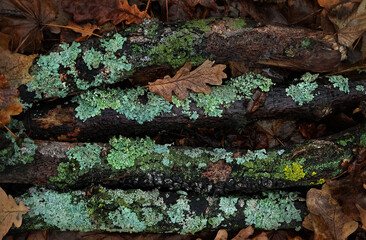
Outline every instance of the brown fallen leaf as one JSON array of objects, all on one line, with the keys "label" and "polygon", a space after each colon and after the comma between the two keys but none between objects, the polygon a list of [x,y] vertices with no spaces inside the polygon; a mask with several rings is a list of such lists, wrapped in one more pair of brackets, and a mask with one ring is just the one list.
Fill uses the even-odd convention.
[{"label": "brown fallen leaf", "polygon": [[136,4],[130,6],[127,0],[65,0],[61,2],[65,12],[73,14],[74,21],[78,23],[83,22],[87,22],[93,20],[97,21],[98,26],[110,21],[115,25],[117,25],[123,21],[127,24],[131,24],[134,23],[138,24],[146,18],[150,18],[146,11],[141,11],[138,9]]},{"label": "brown fallen leaf", "polygon": [[29,56],[17,53],[12,53],[8,49],[8,45],[11,37],[3,33],[0,33],[0,49],[1,53],[0,64],[0,72],[4,74],[7,80],[9,85],[16,88],[22,84],[24,84],[30,81],[35,80],[31,76],[28,71],[34,60],[38,55],[34,54]]},{"label": "brown fallen leaf", "polygon": [[0,188],[0,239],[2,239],[8,231],[12,225],[13,223],[16,227],[20,227],[22,223],[22,215],[28,212],[29,210],[24,204],[22,201],[18,205],[14,199],[10,194],[9,197],[1,187]]},{"label": "brown fallen leaf", "polygon": [[361,228],[365,230],[366,230],[366,210],[360,206],[360,205],[356,203],[355,205],[356,207],[359,211],[362,225]]},{"label": "brown fallen leaf", "polygon": [[219,230],[214,240],[227,240],[228,238],[228,234],[226,230],[222,229],[220,230]]},{"label": "brown fallen leaf", "polygon": [[11,87],[7,84],[7,80],[3,74],[1,74],[0,77],[0,126],[11,122],[11,115],[17,115],[21,113],[22,112],[22,108],[19,102],[17,96],[18,98],[19,93],[17,89]]},{"label": "brown fallen leaf", "polygon": [[206,84],[215,85],[222,85],[222,79],[228,76],[222,71],[227,67],[222,64],[218,64],[213,67],[214,61],[207,60],[197,68],[191,72],[192,65],[188,62],[179,70],[173,78],[169,76],[165,76],[163,79],[159,79],[154,82],[149,82],[148,86],[150,91],[164,97],[167,101],[172,102],[172,93],[174,92],[180,100],[181,100],[189,96],[188,88],[198,93],[203,93],[208,94],[211,92],[211,88]]},{"label": "brown fallen leaf", "polygon": [[[69,20],[68,23],[69,24],[65,26],[52,24],[47,24],[47,26],[59,27],[60,28],[70,29],[77,33],[81,33],[81,37],[79,37],[73,40],[74,41],[84,41],[88,39],[89,37],[93,35],[99,37],[103,37],[99,35],[94,33],[95,30],[99,29],[99,27],[93,24],[88,23],[80,25],[77,24]],[[61,36],[61,39],[65,39],[65,36]],[[65,35],[65,31],[62,32],[62,34]]]},{"label": "brown fallen leaf", "polygon": [[321,190],[313,188],[308,191],[306,201],[307,208],[310,213],[305,219],[303,223],[304,227],[310,230],[313,230],[315,235],[314,239],[323,239],[346,240],[349,235],[356,231],[358,227],[358,223],[351,218],[347,216],[343,213],[342,209],[338,202],[332,197],[326,184],[324,184]]},{"label": "brown fallen leaf", "polygon": [[4,33],[8,34],[12,37],[11,42],[11,49],[16,52],[22,52],[26,51],[31,52],[40,49],[43,38],[43,30],[46,26],[43,24],[51,23],[55,18],[57,11],[56,7],[52,4],[50,0],[5,0],[8,6],[12,6],[11,14],[4,14],[0,15],[0,31]]},{"label": "brown fallen leaf", "polygon": [[254,228],[251,226],[250,226],[246,228],[241,230],[240,231],[232,240],[244,240],[249,238],[249,236],[251,236],[254,232]]}]

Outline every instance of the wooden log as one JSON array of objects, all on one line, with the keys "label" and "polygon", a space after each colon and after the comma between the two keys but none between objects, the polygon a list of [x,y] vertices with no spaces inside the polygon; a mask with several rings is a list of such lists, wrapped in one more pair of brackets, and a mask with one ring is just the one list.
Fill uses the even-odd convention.
[{"label": "wooden log", "polygon": [[293,228],[301,226],[301,221],[306,213],[305,201],[300,198],[299,193],[291,192],[266,192],[257,196],[235,196],[215,197],[203,195],[198,195],[185,192],[164,192],[154,191],[108,189],[97,186],[87,191],[72,191],[60,193],[53,190],[33,188],[19,198],[32,210],[23,216],[23,223],[19,230],[56,229],[78,231],[88,231],[99,230],[113,232],[141,232],[193,234],[203,230],[216,231],[221,228],[237,231],[249,225],[253,225],[258,229],[264,229]]},{"label": "wooden log", "polygon": [[28,93],[33,91],[39,99],[58,97],[64,97],[69,93],[84,90],[106,84],[112,84],[121,81],[146,68],[160,72],[162,76],[153,74],[153,78],[162,77],[167,72],[172,68],[180,68],[185,62],[190,61],[195,67],[207,59],[214,60],[218,63],[226,63],[230,61],[243,61],[249,64],[267,64],[298,71],[327,72],[335,70],[340,63],[342,58],[341,49],[332,36],[324,37],[323,32],[306,29],[280,26],[260,26],[243,19],[213,20],[215,19],[198,20],[169,24],[164,24],[152,19],[147,19],[141,25],[128,28],[120,34],[105,38],[90,40],[82,43],[63,44],[57,47],[48,55],[40,57],[31,70],[32,74],[36,80],[28,83],[26,88],[21,86],[21,98],[25,101],[34,101],[34,95]]},{"label": "wooden log", "polygon": [[90,144],[41,141],[34,141],[38,147],[32,163],[8,167],[0,175],[0,183],[35,184],[46,184],[51,187],[65,189],[80,189],[95,184],[128,188],[175,190],[193,191],[202,194],[226,194],[251,193],[263,190],[280,189],[292,187],[311,186],[324,182],[324,178],[332,178],[343,171],[341,164],[344,159],[352,159],[355,153],[351,150],[360,144],[360,139],[364,137],[364,129],[359,127],[327,138],[323,140],[315,140],[281,149],[259,150],[251,152],[235,151],[228,151],[220,149],[177,147],[155,144],[150,138],[135,140],[128,139],[123,137],[110,139],[110,144]]},{"label": "wooden log", "polygon": [[[238,126],[242,127],[246,124],[258,119],[267,118],[300,118],[304,120],[313,120],[317,121],[332,114],[349,110],[358,106],[360,102],[366,100],[366,95],[362,92],[356,90],[356,86],[366,86],[366,80],[349,81],[349,93],[345,93],[330,85],[320,84],[314,92],[314,98],[311,102],[300,105],[290,97],[286,95],[286,86],[282,85],[271,87],[270,91],[266,94],[257,89],[250,99],[236,101],[226,106],[217,104],[215,111],[207,113],[205,109],[206,105],[197,106],[197,101],[190,98],[185,101],[190,101],[188,110],[173,103],[168,103],[162,97],[151,100],[139,100],[147,97],[142,93],[139,97],[125,102],[121,101],[121,105],[131,106],[124,112],[118,112],[109,108],[100,111],[100,115],[81,120],[79,115],[83,111],[89,113],[98,110],[97,106],[89,105],[83,108],[79,97],[75,97],[76,103],[55,102],[43,103],[38,107],[34,107],[26,113],[23,119],[29,136],[36,139],[48,139],[62,141],[105,141],[114,135],[134,136],[138,135],[153,134],[163,130],[170,130],[183,129],[189,126],[193,129],[201,127],[229,127],[234,128]],[[120,90],[121,93],[114,98],[107,99],[113,90],[107,90],[102,94],[97,94],[93,91],[88,93],[93,104],[97,101],[102,101],[107,105],[109,100],[112,104],[126,96],[133,95],[129,92],[137,90]],[[231,96],[235,94],[235,89],[230,89],[224,94]],[[224,88],[225,86],[212,87],[213,91]],[[197,113],[197,119],[191,119],[193,111]],[[211,93],[214,102],[222,95],[215,96]],[[202,98],[207,97],[202,94]],[[256,105],[257,109],[252,108]],[[219,110],[223,113],[218,114]]]}]

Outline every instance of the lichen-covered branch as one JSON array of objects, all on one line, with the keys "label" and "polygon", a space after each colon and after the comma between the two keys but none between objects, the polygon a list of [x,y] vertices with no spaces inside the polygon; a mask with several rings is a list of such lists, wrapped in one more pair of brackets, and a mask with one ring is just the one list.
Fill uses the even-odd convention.
[{"label": "lichen-covered branch", "polygon": [[263,190],[303,186],[310,186],[324,182],[324,178],[330,178],[340,174],[343,170],[341,164],[344,159],[352,159],[355,153],[351,149],[359,145],[366,145],[364,129],[353,129],[355,131],[335,136],[327,140],[316,140],[282,149],[260,150],[244,152],[238,151],[230,151],[220,148],[213,149],[205,148],[174,147],[169,144],[159,145],[149,138],[139,139],[131,139],[123,137],[114,137],[110,139],[109,144],[73,143],[41,141],[36,141],[37,151],[34,157],[35,161],[26,165],[8,166],[0,176],[0,183],[20,183],[27,184],[31,183],[46,184],[53,187],[62,188],[82,188],[92,184],[116,185],[131,188],[159,188],[167,190],[181,190],[212,194],[248,193]]},{"label": "lichen-covered branch", "polygon": [[[62,43],[47,55],[42,55],[32,67],[31,72],[35,80],[27,84],[27,92],[35,92],[35,99],[58,97],[64,97],[69,93],[118,82],[127,78],[147,67],[167,65],[176,69],[183,66],[185,62],[190,61],[196,67],[207,59],[214,60],[218,63],[226,63],[230,61],[243,61],[252,64],[259,63],[278,66],[295,70],[319,72],[326,72],[334,70],[341,62],[340,48],[332,37],[324,38],[322,32],[290,27],[270,26],[256,26],[248,21],[241,19],[213,20],[199,20],[170,24],[163,24],[152,19],[146,19],[141,25],[128,27],[125,31],[100,39],[91,40],[81,43],[75,42],[71,44]],[[33,97],[22,90],[21,96],[24,101],[32,101]]]},{"label": "lichen-covered branch", "polygon": [[237,230],[253,224],[256,228],[269,230],[281,228],[293,228],[301,226],[301,221],[305,214],[305,203],[299,199],[298,193],[292,192],[267,192],[253,197],[241,196],[211,197],[211,196],[189,194],[183,191],[177,192],[168,192],[133,190],[112,190],[101,187],[95,187],[91,192],[77,191],[62,193],[51,190],[37,189],[33,188],[20,197],[31,210],[25,216],[20,230],[53,229],[80,231],[89,231],[98,230],[118,232],[141,232],[170,233],[177,232],[182,234],[195,233],[204,230],[216,230],[222,228]]},{"label": "lichen-covered branch", "polygon": [[[299,117],[305,119],[319,120],[332,114],[357,107],[360,102],[366,100],[365,91],[356,90],[366,87],[366,80],[345,82],[341,77],[335,84],[327,80],[319,83],[315,81],[318,75],[305,74],[301,82],[287,87],[282,85],[274,85],[271,80],[262,76],[250,73],[227,81],[225,85],[212,87],[212,92],[208,95],[201,93],[191,93],[189,98],[182,100],[173,97],[173,102],[169,103],[162,97],[149,92],[144,88],[128,89],[97,89],[86,92],[74,97],[68,104],[52,103],[44,103],[39,107],[34,107],[24,116],[26,128],[31,137],[38,139],[56,139],[62,141],[106,141],[110,136],[122,134],[126,136],[153,134],[162,130],[183,129],[189,124],[192,128],[205,127],[228,127],[243,126],[254,119],[269,118]],[[339,89],[339,83],[345,86]]]}]

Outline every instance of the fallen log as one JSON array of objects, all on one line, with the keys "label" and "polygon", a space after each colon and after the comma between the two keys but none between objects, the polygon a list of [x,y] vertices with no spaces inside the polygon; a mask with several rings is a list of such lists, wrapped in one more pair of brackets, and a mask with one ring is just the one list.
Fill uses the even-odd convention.
[{"label": "fallen log", "polygon": [[[242,96],[238,86],[225,85],[212,87],[212,91],[210,95],[192,93],[190,97],[182,101],[167,102],[164,98],[151,93],[144,89],[136,89],[122,90],[118,89],[92,90],[75,97],[67,103],[62,101],[43,103],[38,107],[34,107],[26,113],[23,119],[29,136],[35,139],[46,139],[62,141],[106,141],[114,135],[135,136],[156,133],[163,130],[175,130],[189,127],[193,129],[201,127],[242,127],[254,120],[266,118],[300,118],[304,120],[317,121],[330,115],[358,107],[360,102],[366,100],[366,93],[356,90],[360,86],[366,88],[366,80],[349,81],[349,93],[345,93],[327,83],[320,84],[313,92],[314,98],[308,103],[300,105],[287,95],[285,85],[272,86],[268,93],[261,92],[257,86],[249,87],[255,94],[248,96]],[[298,91],[301,96],[305,94],[303,89]],[[244,86],[250,86],[250,81],[247,83],[242,81]],[[98,106],[98,101],[102,104],[104,109]]]},{"label": "fallen log", "polygon": [[178,147],[157,144],[149,138],[135,140],[122,137],[110,139],[109,144],[74,143],[43,141],[35,141],[37,149],[34,155],[34,161],[25,165],[7,166],[4,172],[0,173],[0,183],[27,184],[41,184],[60,189],[80,189],[95,184],[102,184],[106,186],[116,186],[125,188],[160,189],[170,191],[177,190],[191,191],[202,194],[229,194],[248,193],[293,187],[310,186],[323,183],[325,178],[331,178],[343,172],[342,162],[351,160],[356,153],[352,149],[365,143],[359,139],[365,139],[364,129],[359,127],[349,131],[343,132],[323,140],[314,140],[280,149],[248,151],[228,151],[221,149]]},{"label": "fallen log", "polygon": [[243,19],[213,20],[215,19],[189,21],[171,24],[164,24],[152,19],[148,19],[138,26],[133,26],[118,34],[104,38],[91,40],[80,43],[73,42],[71,46],[65,43],[60,45],[47,55],[41,56],[31,68],[31,72],[36,81],[28,82],[27,87],[21,87],[21,99],[31,102],[37,99],[64,97],[71,93],[107,84],[114,84],[130,77],[135,73],[142,72],[153,72],[153,80],[163,76],[173,68],[176,69],[184,65],[188,60],[196,67],[207,59],[214,60],[218,63],[226,63],[230,61],[241,61],[253,64],[261,64],[272,65],[298,71],[327,72],[335,70],[340,63],[342,58],[341,49],[332,36],[323,37],[323,32],[306,29],[280,26],[260,26]]},{"label": "fallen log", "polygon": [[153,191],[108,189],[96,186],[88,191],[71,191],[62,193],[51,190],[33,188],[19,198],[32,210],[23,216],[23,223],[19,230],[58,229],[62,230],[83,231],[99,230],[113,232],[143,232],[192,234],[204,230],[214,231],[221,228],[236,231],[251,225],[258,229],[297,228],[301,226],[301,221],[306,213],[305,203],[296,192],[265,192],[257,196],[232,196],[218,197],[190,194],[182,191],[178,193]]}]

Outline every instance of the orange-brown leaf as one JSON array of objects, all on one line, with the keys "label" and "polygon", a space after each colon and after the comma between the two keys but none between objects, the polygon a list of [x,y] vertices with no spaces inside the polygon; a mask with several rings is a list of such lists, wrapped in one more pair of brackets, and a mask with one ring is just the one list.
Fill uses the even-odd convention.
[{"label": "orange-brown leaf", "polygon": [[343,213],[342,209],[338,202],[332,197],[325,183],[321,191],[320,190],[313,188],[308,191],[307,196],[306,203],[310,214],[306,221],[302,226],[309,228],[314,231],[315,235],[315,239],[327,239],[342,240],[346,240],[349,235],[356,231],[358,227],[358,223],[351,218],[347,216]]},{"label": "orange-brown leaf", "polygon": [[0,188],[0,239],[4,238],[3,237],[8,231],[12,225],[13,223],[16,227],[20,227],[22,223],[22,215],[29,211],[29,210],[24,204],[22,201],[18,205],[10,194],[9,197],[1,187]]},{"label": "orange-brown leaf", "polygon": [[250,226],[246,228],[241,230],[240,231],[232,240],[245,240],[249,238],[249,236],[251,236],[254,232],[254,228],[251,226]]},{"label": "orange-brown leaf", "polygon": [[149,17],[145,11],[141,11],[137,8],[136,4],[130,6],[127,0],[67,0],[62,2],[63,7],[66,12],[73,14],[73,18],[75,22],[79,23],[81,22],[95,20],[99,26],[109,21],[116,25],[124,20],[126,24],[136,23],[136,24],[140,23],[143,19]]},{"label": "orange-brown leaf", "polygon": [[11,122],[11,120],[10,116],[13,115],[17,115],[21,113],[22,112],[22,108],[17,98],[19,94],[18,90],[14,88],[8,86],[7,81],[4,75],[2,73],[0,76],[0,123],[5,125],[6,124]]},{"label": "orange-brown leaf", "polygon": [[172,93],[174,92],[180,100],[181,100],[189,96],[188,88],[195,92],[208,94],[211,92],[211,88],[206,84],[215,85],[222,85],[222,79],[227,77],[223,70],[227,67],[222,64],[218,64],[213,67],[214,62],[206,60],[203,64],[191,72],[192,65],[188,62],[179,70],[173,78],[169,76],[165,76],[163,79],[159,79],[154,82],[149,82],[148,86],[150,91],[164,97],[167,101],[172,102]]}]

